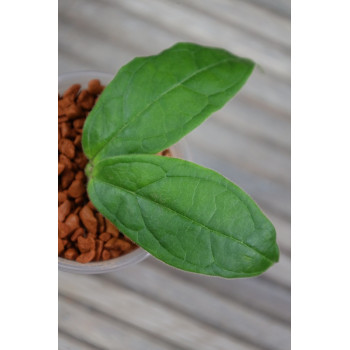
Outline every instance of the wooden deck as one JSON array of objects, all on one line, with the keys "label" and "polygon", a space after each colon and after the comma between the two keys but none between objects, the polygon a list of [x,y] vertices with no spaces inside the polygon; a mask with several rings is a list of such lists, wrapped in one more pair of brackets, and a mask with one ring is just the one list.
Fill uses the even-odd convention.
[{"label": "wooden deck", "polygon": [[170,267],[152,258],[114,274],[90,276],[59,273],[59,349],[131,349],[169,349],[290,350],[290,0],[59,0],[59,73],[81,70],[93,70],[116,73],[119,68],[135,56],[154,54],[179,41],[190,41],[206,45],[223,47],[235,53],[254,59],[260,65],[238,96],[187,137],[193,161],[218,171],[246,190],[259,204],[276,226],[281,255],[280,262],[258,278],[227,280],[186,273]]}]

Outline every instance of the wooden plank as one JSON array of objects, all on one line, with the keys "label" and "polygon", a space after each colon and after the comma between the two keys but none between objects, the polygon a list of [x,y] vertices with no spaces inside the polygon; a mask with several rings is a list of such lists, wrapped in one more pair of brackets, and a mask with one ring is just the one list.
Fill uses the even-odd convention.
[{"label": "wooden plank", "polygon": [[[126,286],[139,293],[165,305],[169,305],[176,309],[200,320],[229,334],[233,334],[241,338],[254,343],[258,346],[269,349],[285,349],[290,340],[290,330],[288,324],[283,324],[278,320],[274,320],[265,314],[258,312],[249,306],[243,305],[235,301],[231,298],[226,298],[190,281],[185,282],[172,274],[173,268],[166,269],[161,269],[156,265],[145,262],[131,267],[113,274],[109,274],[104,276],[118,285]],[[269,307],[274,309],[277,305],[272,302]],[[220,280],[219,278],[207,277],[209,279]],[[232,286],[234,286],[234,280],[232,280]],[[261,297],[258,293],[257,298]]]},{"label": "wooden plank", "polygon": [[90,65],[85,63],[73,56],[73,57],[68,54],[64,53],[63,50],[59,50],[58,57],[58,75],[69,72],[88,70],[92,69]]},{"label": "wooden plank", "polygon": [[[88,0],[61,0],[59,6],[59,14],[76,18],[75,23],[84,23],[100,33],[104,32],[109,40],[115,36],[124,35],[124,41],[137,43],[138,50],[143,47],[147,54],[163,49],[177,41],[193,41],[207,45],[220,46],[244,56],[251,57],[269,72],[289,81],[290,77],[290,51],[281,50],[280,46],[257,38],[242,30],[203,15],[192,9],[184,11],[182,7],[172,2],[155,0],[123,1],[100,0],[95,4]],[[149,31],[152,26],[151,35]]]},{"label": "wooden plank", "polygon": [[58,334],[58,350],[99,350],[100,348],[91,345],[85,342],[75,338],[72,336],[65,333],[59,331]]},{"label": "wooden plank", "polygon": [[249,96],[250,98],[258,101],[262,104],[273,108],[277,111],[286,115],[290,115],[291,99],[291,90],[289,81],[285,82],[278,81],[266,72],[259,71],[259,67],[257,67],[244,86],[240,93],[241,94]]},{"label": "wooden plank", "polygon": [[108,72],[115,74],[121,66],[125,64],[133,58],[133,55],[128,52],[122,47],[121,47],[116,44],[111,45],[90,36],[80,31],[73,25],[69,22],[65,22],[59,19],[58,42],[58,51],[63,53],[72,58],[75,57],[77,62],[81,62],[83,66],[87,66],[92,70],[103,72]]},{"label": "wooden plank", "polygon": [[258,204],[270,219],[276,228],[277,236],[277,241],[282,251],[288,256],[290,256],[291,245],[290,208],[290,188],[283,186],[272,181],[261,178],[261,177],[244,170],[232,162],[228,162],[221,159],[219,155],[213,155],[212,153],[206,152],[201,148],[191,142],[188,142],[192,161],[217,171],[231,180],[246,191]]},{"label": "wooden plank", "polygon": [[[135,56],[150,54],[160,51],[177,41],[185,40],[180,38],[175,38],[168,40],[160,40],[165,34],[157,34],[157,42],[150,44],[151,39],[148,34],[139,35],[131,31],[127,31],[128,43],[130,44],[126,48],[120,36],[130,24],[124,22],[129,22],[129,17],[123,17],[122,22],[117,20],[112,23],[117,23],[118,27],[114,25],[115,28],[109,28],[107,15],[112,16],[114,10],[108,11],[108,8],[103,11],[99,8],[96,9],[97,13],[88,17],[84,17],[85,13],[84,11],[77,12],[74,7],[72,9],[68,6],[61,5],[63,14],[60,15],[59,24],[59,50],[64,49],[66,52],[81,58],[85,62],[91,62],[91,66],[95,69],[106,70],[116,73],[122,65],[129,61]],[[277,81],[271,76],[256,69],[254,73],[242,91],[242,96],[247,96],[250,100],[257,101],[266,109],[272,108],[280,113],[289,115],[290,109],[290,88],[289,83]],[[141,26],[137,32],[148,33],[150,26],[142,26],[140,22],[134,23],[135,19],[132,23],[136,29]],[[138,48],[132,51],[129,46],[135,46]],[[115,38],[109,32],[118,33]],[[159,45],[160,41],[164,43],[163,47]],[[92,11],[87,12],[89,15]],[[99,54],[103,51],[103,55]]]},{"label": "wooden plank", "polygon": [[290,257],[287,256],[281,252],[279,262],[274,265],[268,270],[263,274],[263,278],[265,278],[276,283],[277,284],[285,288],[289,291],[291,286],[291,262]]},{"label": "wooden plank", "polygon": [[[275,74],[275,75],[288,80],[290,79],[290,53],[284,50],[279,46],[263,40],[252,35],[239,28],[234,28],[227,24],[210,17],[205,16],[197,11],[190,8],[184,11],[182,7],[169,0],[149,0],[129,1],[123,0],[115,3],[120,7],[139,17],[156,24],[170,31],[186,36],[189,40],[209,45],[224,47],[231,51],[244,56],[251,57],[268,71]],[[104,0],[111,4],[111,0]]]},{"label": "wooden plank", "polygon": [[187,137],[188,143],[194,143],[201,146],[205,150],[209,151],[231,164],[235,164],[239,167],[259,176],[276,182],[286,186],[290,186],[290,157],[277,148],[250,137],[241,133],[234,129],[228,129],[218,124],[215,120],[215,116],[208,120],[190,133]]},{"label": "wooden plank", "polygon": [[229,101],[227,105],[220,111],[216,112],[215,119],[244,133],[249,134],[263,142],[267,142],[288,152],[290,152],[291,133],[290,124],[290,120],[281,116],[282,114],[274,113],[266,108],[261,108],[250,101],[245,100],[240,92],[233,100]]},{"label": "wooden plank", "polygon": [[291,0],[244,0],[246,1],[257,5],[258,6],[263,7],[270,11],[272,11],[288,19],[290,19],[291,11]]},{"label": "wooden plank", "polygon": [[233,300],[247,307],[270,316],[284,323],[289,325],[290,321],[290,291],[285,288],[265,279],[261,276],[252,278],[238,279],[232,279],[214,278],[198,274],[190,273],[173,268],[150,256],[147,260],[142,262],[142,265],[149,265],[158,271],[161,270],[170,275],[177,278],[202,288],[215,295],[219,298],[223,297],[227,299]]},{"label": "wooden plank", "polygon": [[212,149],[202,144],[195,144],[188,135],[186,139],[191,157],[190,159],[194,162],[215,170],[225,176],[244,189],[249,195],[253,197],[265,212],[273,213],[276,216],[289,221],[290,215],[290,190],[289,186],[285,186],[277,183],[269,179],[266,179],[243,168],[234,161],[230,161],[223,159],[223,155],[219,153],[214,153]]},{"label": "wooden plank", "polygon": [[[83,305],[76,301],[59,295],[59,306],[58,310],[59,316],[59,328],[66,332],[73,334],[75,336],[93,344],[97,348],[102,349],[129,350],[141,350],[145,349],[164,350],[162,349],[172,350],[179,349],[178,347],[163,341],[156,336],[149,335],[135,328],[117,320],[109,317],[94,310],[88,305]],[[59,340],[65,342],[64,337],[60,336]],[[78,347],[72,347],[71,349],[81,349]],[[90,349],[86,346],[84,350]],[[69,276],[74,279],[73,275]],[[89,294],[89,291],[84,292]],[[101,295],[96,297],[101,298]]]},{"label": "wooden plank", "polygon": [[[221,349],[252,350],[257,348],[237,339],[230,335],[224,333],[219,330],[206,325],[181,313],[149,299],[130,290],[109,282],[96,276],[75,275],[59,272],[59,292],[68,297],[78,301],[116,320],[122,320],[129,325],[161,339],[180,348],[193,349]],[[114,331],[110,329],[105,330],[109,322],[105,322],[96,333],[96,337],[100,336],[101,342],[107,334],[111,336]],[[81,326],[81,330],[88,333],[98,326],[95,322],[91,326],[91,318],[85,325]],[[62,325],[67,322],[67,318],[62,318]],[[69,309],[69,305],[66,305],[65,312]],[[76,310],[72,312],[70,317],[76,313]],[[84,319],[84,314],[80,314],[82,318]],[[71,321],[71,326],[72,324],[77,321]],[[74,302],[70,306],[74,307]]]},{"label": "wooden plank", "polygon": [[[184,41],[185,37],[180,34],[167,32],[159,29],[154,23],[145,21],[124,11],[122,9],[105,2],[88,0],[61,0],[58,5],[59,19],[77,28],[85,33],[93,40],[99,40],[120,46],[132,56],[139,55],[149,55],[168,47],[178,41]],[[59,30],[61,29],[59,24]]]},{"label": "wooden plank", "polygon": [[265,210],[265,213],[269,218],[274,225],[276,229],[277,237],[277,241],[279,245],[280,249],[284,254],[290,258],[291,254],[291,225],[290,220],[287,220],[277,216],[276,215],[271,213],[267,210]]},{"label": "wooden plank", "polygon": [[[191,1],[183,0],[176,0],[176,2],[184,6],[191,7],[197,11],[202,12],[208,16],[214,17],[219,21],[224,21],[230,25],[240,27],[249,32],[253,32],[255,36],[271,40],[281,45],[281,46],[290,47],[290,20],[280,16],[275,13],[247,1],[235,0],[217,0],[214,2],[211,0],[195,0]],[[185,7],[183,11],[187,11]]]},{"label": "wooden plank", "polygon": [[[263,141],[271,143],[274,146],[281,147],[289,152],[290,150],[290,121],[280,117],[278,114],[273,113],[265,108],[261,108],[244,100],[241,93],[235,99],[229,102],[227,106],[215,113],[215,119],[230,127],[233,127],[241,132]],[[60,44],[58,66],[59,74],[65,72],[94,69],[100,69],[95,66],[96,62],[85,62],[81,59],[73,54],[64,50],[65,43]]]}]

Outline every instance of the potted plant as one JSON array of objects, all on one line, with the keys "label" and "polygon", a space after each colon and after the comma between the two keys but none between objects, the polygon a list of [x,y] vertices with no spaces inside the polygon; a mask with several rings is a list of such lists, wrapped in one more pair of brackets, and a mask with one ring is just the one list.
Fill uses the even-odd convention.
[{"label": "potted plant", "polygon": [[[253,70],[254,64],[251,60],[238,57],[222,49],[205,47],[190,43],[179,43],[155,56],[136,58],[122,68],[112,81],[108,84],[89,114],[84,125],[80,121],[74,123],[82,133],[80,140],[78,134],[72,143],[81,141],[86,163],[87,191],[91,202],[84,205],[94,209],[121,230],[127,237],[125,242],[134,242],[145,250],[138,249],[124,256],[109,260],[84,264],[68,259],[60,259],[61,268],[69,271],[87,273],[105,272],[121,267],[114,266],[112,260],[124,265],[132,255],[137,256],[132,262],[139,261],[149,253],[168,264],[187,271],[228,278],[256,276],[278,261],[279,254],[274,227],[250,197],[241,189],[218,173],[185,160],[172,157],[162,157],[156,154],[173,146],[174,157],[180,146],[175,144],[233,97],[244,84]],[[106,81],[110,77],[88,72],[79,83],[83,84],[92,78],[99,78]],[[79,111],[72,108],[70,116],[84,112],[84,107]],[[88,238],[85,233],[81,239],[83,249]],[[84,100],[80,93],[75,101]],[[68,118],[66,114],[61,114],[61,119]]]}]

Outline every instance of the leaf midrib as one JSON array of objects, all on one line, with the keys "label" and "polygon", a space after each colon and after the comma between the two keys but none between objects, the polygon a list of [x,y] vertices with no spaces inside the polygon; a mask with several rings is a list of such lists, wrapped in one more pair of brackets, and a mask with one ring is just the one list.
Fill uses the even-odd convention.
[{"label": "leaf midrib", "polygon": [[116,188],[120,190],[141,198],[156,204],[167,210],[177,214],[178,215],[192,222],[197,225],[202,227],[212,232],[232,240],[252,250],[260,255],[267,260],[272,264],[275,262],[269,258],[265,255],[248,244],[234,237],[227,235],[226,234],[208,227],[202,223],[198,222],[191,218],[173,209],[151,199],[124,188],[108,182],[97,179],[92,177],[91,180],[96,182],[96,181]]},{"label": "leaf midrib", "polygon": [[[164,96],[168,93],[192,78],[197,75],[209,69],[219,65],[233,60],[232,58],[228,58],[212,64],[198,70],[191,74],[172,86],[161,94],[154,100],[151,102],[142,110],[137,114],[130,118],[120,129],[115,131],[103,145],[94,155],[91,160],[93,162],[94,160],[101,151],[116,137],[128,126],[136,119],[144,113]],[[128,87],[136,74],[148,61],[146,61],[141,67],[135,71],[132,77],[129,82]],[[124,104],[124,97],[123,102]]]}]

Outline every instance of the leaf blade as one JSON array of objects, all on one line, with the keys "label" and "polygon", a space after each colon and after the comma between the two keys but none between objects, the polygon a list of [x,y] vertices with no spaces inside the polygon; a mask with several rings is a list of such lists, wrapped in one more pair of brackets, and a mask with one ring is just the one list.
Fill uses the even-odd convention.
[{"label": "leaf blade", "polygon": [[222,49],[210,48],[188,43],[179,43],[155,56],[145,57],[135,59],[121,69],[100,97],[95,107],[88,116],[85,124],[82,142],[85,154],[95,162],[108,157],[122,154],[137,153],[155,153],[170,146],[196,127],[206,119],[209,115],[223,106],[229,99],[233,97],[246,81],[254,68],[254,63],[250,60],[238,57]]},{"label": "leaf blade", "polygon": [[213,171],[183,160],[147,155],[129,155],[115,157],[99,162],[95,167],[88,185],[88,190],[90,198],[98,210],[121,229],[129,237],[157,258],[173,266],[189,271],[230,278],[254,276],[261,273],[278,260],[278,248],[275,241],[275,231],[272,225],[249,196],[222,176]]}]

